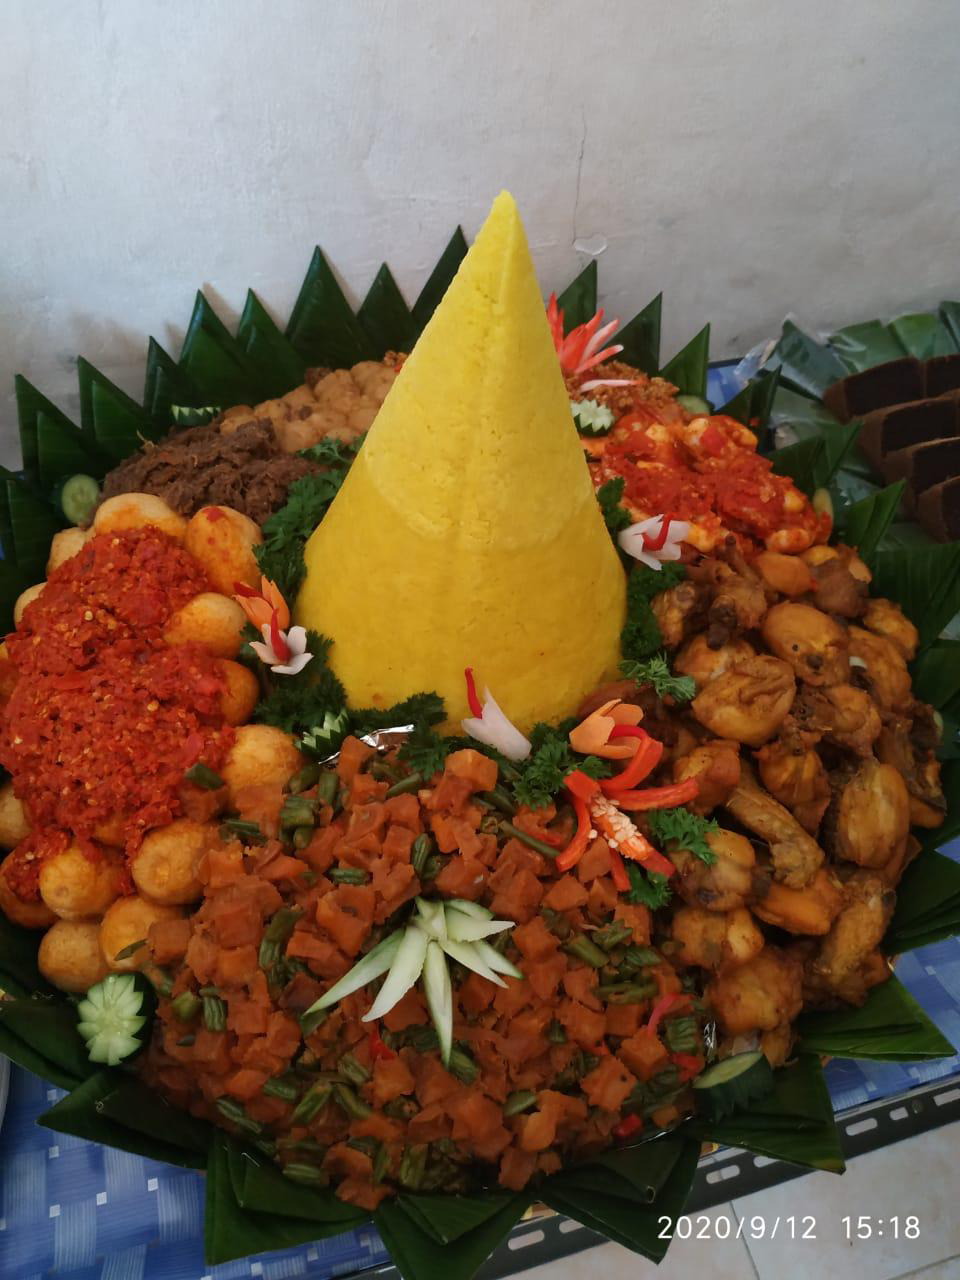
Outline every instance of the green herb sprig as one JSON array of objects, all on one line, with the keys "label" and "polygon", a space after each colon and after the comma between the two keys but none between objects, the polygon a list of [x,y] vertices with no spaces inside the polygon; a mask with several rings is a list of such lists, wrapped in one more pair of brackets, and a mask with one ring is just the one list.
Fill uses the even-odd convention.
[{"label": "green herb sprig", "polygon": [[640,685],[651,685],[660,698],[669,696],[679,703],[689,702],[696,694],[696,681],[690,676],[674,676],[670,669],[665,654],[661,652],[644,661],[626,660],[620,663],[621,673],[629,679],[633,679]]},{"label": "green herb sprig", "polygon": [[716,856],[707,842],[707,835],[720,829],[716,820],[708,820],[683,807],[650,811],[646,816],[648,826],[653,837],[662,845],[666,845],[672,850],[687,850],[709,865],[716,861]]}]

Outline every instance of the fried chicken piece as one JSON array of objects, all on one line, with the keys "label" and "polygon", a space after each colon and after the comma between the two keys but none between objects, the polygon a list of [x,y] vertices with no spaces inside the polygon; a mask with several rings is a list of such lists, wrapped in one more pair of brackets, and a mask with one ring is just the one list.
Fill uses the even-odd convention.
[{"label": "fried chicken piece", "polygon": [[752,1052],[760,1048],[773,1068],[781,1067],[787,1061],[794,1042],[794,1032],[791,1022],[785,1021],[773,1029],[760,1032],[754,1031],[720,1039],[717,1048],[717,1057],[722,1059],[746,1052]]},{"label": "fried chicken piece", "polygon": [[808,886],[801,889],[792,889],[775,882],[771,883],[767,896],[753,904],[751,909],[760,920],[795,934],[806,935],[826,935],[843,904],[843,891],[838,879],[827,869],[822,866]]},{"label": "fried chicken piece", "polygon": [[896,888],[900,881],[906,869],[922,850],[921,842],[910,832],[899,844],[888,861],[880,868],[876,869],[876,875],[892,888]]},{"label": "fried chicken piece", "polygon": [[327,437],[349,442],[369,429],[397,375],[397,369],[386,362],[364,361],[350,368],[324,372],[313,380],[276,400],[268,401],[256,407],[254,415],[270,419],[282,448],[287,452],[295,452],[308,447]]},{"label": "fried chicken piece", "polygon": [[742,637],[718,646],[710,646],[706,633],[699,633],[687,642],[678,653],[673,663],[674,672],[694,678],[698,690],[739,663],[756,655],[755,649]]},{"label": "fried chicken piece", "polygon": [[740,782],[724,807],[745,826],[766,841],[770,849],[774,879],[790,888],[802,888],[810,882],[824,861],[824,854],[818,844],[803,828],[792,814],[759,786],[750,767],[742,761]]},{"label": "fried chicken piece", "polygon": [[851,665],[859,669],[859,675],[866,683],[881,709],[891,711],[907,710],[911,702],[911,681],[906,661],[898,647],[888,638],[860,628],[852,627],[848,630]]},{"label": "fried chicken piece", "polygon": [[744,660],[706,685],[692,702],[691,708],[697,720],[719,738],[730,739],[758,747],[774,736],[791,708],[796,692],[796,682],[790,665],[777,658],[761,655]]},{"label": "fried chicken piece", "polygon": [[747,908],[738,908],[729,912],[717,912],[684,905],[677,911],[671,924],[672,937],[680,945],[672,958],[681,964],[716,970],[728,964],[742,964],[757,955],[764,947],[764,938]]},{"label": "fried chicken piece", "polygon": [[829,777],[819,756],[814,748],[818,740],[817,734],[799,729],[792,717],[788,717],[778,738],[760,749],[756,754],[760,778],[763,784],[776,800],[788,808],[807,831],[815,835],[831,797]]},{"label": "fried chicken piece", "polygon": [[919,640],[918,630],[903,613],[899,605],[882,597],[869,600],[863,619],[863,624],[868,630],[886,638],[895,646],[906,660],[910,661],[915,657]]},{"label": "fried chicken piece", "polygon": [[934,830],[943,824],[946,812],[946,803],[940,781],[940,764],[933,750],[918,747],[911,736],[912,722],[904,717],[890,717],[882,729],[876,744],[876,753],[881,762],[893,766],[904,778],[910,798],[910,825]]},{"label": "fried chicken piece", "polygon": [[861,1003],[866,994],[871,973],[876,974],[873,958],[885,933],[894,909],[896,895],[879,877],[867,871],[856,871],[844,885],[844,906],[809,966],[808,977],[811,990],[837,995],[852,1003]]},{"label": "fried chicken piece", "polygon": [[837,857],[870,868],[879,868],[887,863],[906,836],[909,829],[910,813],[909,795],[903,778],[896,768],[867,757],[859,765],[856,772],[841,790],[829,823],[829,841]]},{"label": "fried chicken piece", "polygon": [[739,782],[740,774],[739,743],[716,740],[694,746],[692,750],[674,760],[672,770],[674,782],[680,782],[692,777],[697,779],[699,787],[697,795],[693,801],[688,802],[688,807],[698,814],[705,815],[724,803]]},{"label": "fried chicken piece", "polygon": [[776,1031],[797,1017],[802,1007],[802,966],[799,958],[769,944],[765,949],[747,963],[720,971],[706,988],[705,996],[714,1011],[719,1027],[728,1034],[736,1035],[754,1031]]},{"label": "fried chicken piece", "polygon": [[761,629],[764,640],[773,652],[792,666],[798,678],[813,686],[830,686],[849,680],[848,642],[846,629],[823,612],[804,603],[785,602],[772,606],[767,613]]},{"label": "fried chicken piece", "polygon": [[831,743],[862,756],[871,755],[873,745],[881,731],[882,723],[878,709],[868,693],[850,684],[838,684],[826,689],[802,688],[793,709],[793,717],[801,728],[821,736]]},{"label": "fried chicken piece", "polygon": [[689,850],[679,850],[668,854],[678,871],[678,891],[686,903],[713,912],[731,912],[766,892],[766,880],[762,871],[757,868],[755,852],[750,842],[741,835],[721,829],[709,832],[706,839],[716,861],[708,864]]},{"label": "fried chicken piece", "polygon": [[655,596],[650,604],[660,629],[663,643],[667,648],[675,648],[681,644],[689,627],[704,604],[704,596],[702,588],[695,581],[686,580]]},{"label": "fried chicken piece", "polygon": [[713,589],[713,596],[708,613],[709,624],[708,639],[714,643],[724,643],[739,632],[755,630],[759,625],[767,609],[768,603],[762,580],[744,564],[739,572],[722,560],[704,561],[701,571],[708,567],[708,579]]},{"label": "fried chicken piece", "polygon": [[[814,604],[825,613],[846,618],[856,618],[862,616],[867,606],[870,575],[869,570],[849,548],[813,548],[803,558],[811,569],[814,581],[812,593]],[[837,551],[834,555],[823,557],[823,551]],[[841,551],[848,552],[847,556],[841,555]],[[822,553],[814,557],[813,552]]]},{"label": "fried chicken piece", "polygon": [[801,596],[816,589],[816,581],[811,570],[799,556],[783,554],[765,550],[757,554],[753,561],[754,567],[768,587],[775,592],[790,597]]}]

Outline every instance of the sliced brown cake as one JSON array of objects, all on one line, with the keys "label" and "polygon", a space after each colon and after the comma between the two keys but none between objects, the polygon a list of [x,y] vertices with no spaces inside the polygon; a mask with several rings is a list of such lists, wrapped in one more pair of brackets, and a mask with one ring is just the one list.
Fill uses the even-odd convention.
[{"label": "sliced brown cake", "polygon": [[955,392],[937,399],[919,400],[874,411],[866,415],[857,442],[860,449],[876,468],[882,469],[883,460],[888,454],[926,442],[954,437],[960,434],[960,393]]},{"label": "sliced brown cake", "polygon": [[917,503],[917,516],[920,523],[931,536],[941,541],[960,540],[960,476],[953,476],[934,485],[921,494]]},{"label": "sliced brown cake", "polygon": [[823,398],[826,408],[844,422],[883,407],[923,398],[925,394],[924,369],[920,361],[913,357],[905,357],[878,365],[862,372],[850,375],[829,386]]}]

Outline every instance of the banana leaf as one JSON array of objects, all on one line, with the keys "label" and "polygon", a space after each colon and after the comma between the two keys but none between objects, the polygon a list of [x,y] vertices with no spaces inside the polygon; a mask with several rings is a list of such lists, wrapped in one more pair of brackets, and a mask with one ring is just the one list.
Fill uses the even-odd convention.
[{"label": "banana leaf", "polygon": [[448,1243],[441,1243],[410,1214],[397,1199],[384,1201],[374,1215],[374,1222],[400,1273],[407,1280],[428,1280],[442,1276],[446,1280],[469,1280],[493,1250],[501,1244],[515,1224],[520,1220],[530,1203],[530,1195],[520,1192],[502,1204],[499,1196],[491,1198],[499,1207],[479,1224]]},{"label": "banana leaf", "polygon": [[26,585],[43,580],[51,542],[54,534],[66,524],[64,517],[47,503],[31,487],[4,468],[0,468],[2,484],[0,527],[3,531],[4,559],[9,559],[26,579]]},{"label": "banana leaf", "polygon": [[761,442],[766,431],[779,385],[779,369],[769,372],[764,370],[718,411],[735,418],[760,434]]},{"label": "banana leaf", "polygon": [[42,976],[37,966],[38,935],[36,931],[25,929],[4,918],[0,932],[0,991],[22,998],[38,997],[62,999]]},{"label": "banana leaf", "polygon": [[476,1196],[453,1195],[399,1194],[397,1204],[419,1226],[439,1244],[449,1244],[486,1223],[516,1200],[515,1192],[490,1192]]},{"label": "banana leaf", "polygon": [[834,1114],[819,1059],[805,1052],[792,1066],[775,1071],[773,1093],[750,1104],[750,1108],[718,1121],[695,1118],[689,1125],[691,1134],[703,1140],[745,1149],[772,1158],[838,1173],[844,1170],[844,1161]]},{"label": "banana leaf", "polygon": [[942,712],[960,699],[960,641],[945,640],[937,643],[920,655],[912,666],[913,691],[918,699],[931,705]]},{"label": "banana leaf", "polygon": [[871,566],[878,547],[898,512],[906,482],[902,480],[848,507],[843,515],[843,540],[857,548],[862,559]]},{"label": "banana leaf", "polygon": [[706,391],[709,354],[710,325],[708,324],[665,364],[660,373],[661,377],[677,386],[680,393],[705,397]]},{"label": "banana leaf", "polygon": [[81,431],[94,455],[102,454],[113,465],[123,460],[138,449],[145,441],[159,438],[163,433],[149,414],[129,396],[81,356],[77,362],[80,395]]},{"label": "banana leaf", "polygon": [[923,546],[877,550],[872,565],[873,577],[872,588],[873,594],[897,601],[918,630],[922,649],[932,644],[951,620],[960,610],[960,544],[932,544]]},{"label": "banana leaf", "polygon": [[[329,1189],[309,1187],[295,1183],[283,1176],[276,1164],[261,1153],[254,1150],[242,1149],[242,1174],[237,1191],[237,1199],[242,1207],[254,1210],[265,1215],[272,1214],[309,1220],[319,1224],[334,1225],[337,1231],[352,1229],[369,1219],[369,1213],[338,1199]],[[240,1150],[234,1142],[232,1151]]]},{"label": "banana leaf", "polygon": [[374,358],[373,346],[349,305],[326,259],[318,246],[315,251],[286,329],[286,335],[306,364],[335,368],[347,368],[361,361]]},{"label": "banana leaf", "polygon": [[[79,433],[77,428],[63,412],[44,396],[22,375],[16,374],[14,382],[23,469],[34,481],[41,481],[41,455],[39,439],[42,428],[47,436],[44,463],[46,470],[50,467],[55,441],[65,441],[67,456],[61,475],[84,469],[70,464],[76,456],[75,440]],[[45,484],[53,484],[58,477],[45,477]]]},{"label": "banana leaf", "polygon": [[568,332],[591,319],[597,311],[597,259],[592,259],[558,297],[558,305],[564,314],[564,331]]},{"label": "banana leaf", "polygon": [[888,981],[872,989],[862,1007],[802,1014],[797,1023],[799,1049],[807,1053],[821,1053],[839,1057],[893,1061],[923,1061],[953,1056],[956,1051],[894,975]]},{"label": "banana leaf", "polygon": [[187,375],[167,353],[153,337],[149,338],[145,375],[143,402],[145,410],[163,431],[168,430],[171,422],[171,408],[173,404],[187,405],[200,403],[202,396]]},{"label": "banana leaf", "polygon": [[951,354],[957,352],[957,345],[949,329],[939,315],[931,313],[920,313],[900,316],[890,323],[889,329],[909,355],[924,360],[937,356]]},{"label": "banana leaf", "polygon": [[81,1081],[97,1070],[90,1062],[85,1045],[77,1029],[76,1007],[65,999],[39,997],[34,999],[17,999],[0,1001],[0,1025],[67,1075]]},{"label": "banana leaf", "polygon": [[923,853],[911,866],[898,887],[896,908],[884,944],[895,955],[951,936],[960,931],[960,864],[932,850]]},{"label": "banana leaf", "polygon": [[198,291],[180,356],[179,366],[200,392],[200,403],[219,403],[230,405],[245,403],[253,404],[264,398],[256,369],[240,345],[230,334],[206,298]]},{"label": "banana leaf", "polygon": [[256,371],[259,388],[267,398],[279,397],[304,382],[306,365],[287,338],[283,334],[252,290],[248,290],[244,308],[238,325],[236,341]]},{"label": "banana leaf", "polygon": [[848,373],[861,372],[875,365],[904,357],[905,348],[896,335],[878,319],[845,327],[832,334],[829,340],[829,348],[843,363]]},{"label": "banana leaf", "polygon": [[422,331],[456,273],[468,247],[462,229],[458,226],[428,278],[411,310],[412,316],[417,333]]},{"label": "banana leaf", "polygon": [[412,315],[388,266],[385,262],[380,268],[357,314],[357,319],[368,337],[376,358],[380,359],[389,350],[409,353],[416,339],[416,328]]},{"label": "banana leaf", "polygon": [[946,326],[956,347],[960,350],[960,302],[952,301],[945,301],[940,304],[938,313]]},{"label": "banana leaf", "polygon": [[776,473],[790,477],[805,494],[812,496],[818,486],[816,478],[821,469],[825,446],[823,437],[812,436],[775,450],[769,455]]},{"label": "banana leaf", "polygon": [[619,329],[615,336],[615,341],[623,346],[623,350],[619,358],[650,376],[655,376],[659,369],[662,307],[662,293],[656,296],[645,308]]},{"label": "banana leaf", "polygon": [[816,341],[797,326],[794,322],[788,320],[784,323],[781,336],[772,358],[780,367],[781,381],[819,401],[829,386],[845,376],[847,371],[837,355]]}]

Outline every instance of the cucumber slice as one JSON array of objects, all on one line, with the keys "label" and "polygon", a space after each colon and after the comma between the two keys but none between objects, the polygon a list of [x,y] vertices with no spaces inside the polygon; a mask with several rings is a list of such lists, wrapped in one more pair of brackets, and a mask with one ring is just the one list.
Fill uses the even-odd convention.
[{"label": "cucumber slice", "polygon": [[199,407],[171,405],[171,415],[175,426],[182,427],[190,427],[209,424],[222,410],[220,406],[212,405]]},{"label": "cucumber slice", "polygon": [[100,486],[93,477],[83,474],[72,475],[64,484],[60,496],[61,508],[66,518],[74,525],[84,525],[89,521],[100,498]]},{"label": "cucumber slice", "polygon": [[690,394],[681,394],[676,397],[676,402],[688,412],[697,415],[710,415],[713,411],[712,405],[707,401],[701,397]]},{"label": "cucumber slice", "polygon": [[594,437],[605,435],[614,424],[615,418],[611,410],[592,399],[571,402],[571,408],[577,430],[582,434]]},{"label": "cucumber slice", "polygon": [[322,760],[327,758],[338,750],[350,727],[349,713],[344,709],[335,714],[329,711],[325,712],[322,724],[311,729],[302,737],[302,746],[313,755]]},{"label": "cucumber slice", "polygon": [[734,1055],[712,1065],[692,1082],[699,1110],[711,1119],[720,1119],[736,1110],[745,1108],[753,1101],[769,1093],[774,1087],[773,1072],[764,1054],[759,1049]]},{"label": "cucumber slice", "polygon": [[115,1066],[143,1049],[149,1038],[149,1025],[155,1005],[155,994],[141,974],[111,974],[89,990],[78,1006],[78,1031],[86,1043],[90,1061]]}]

